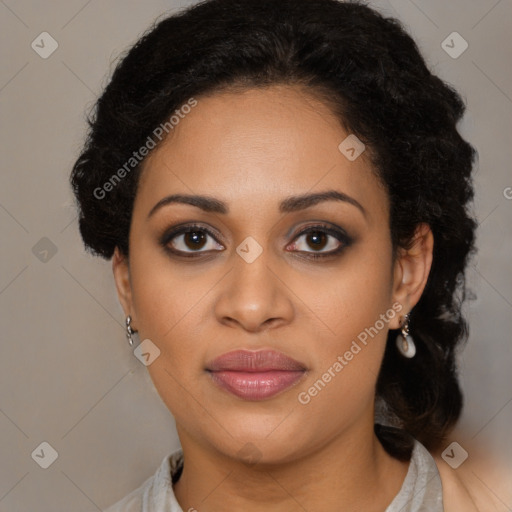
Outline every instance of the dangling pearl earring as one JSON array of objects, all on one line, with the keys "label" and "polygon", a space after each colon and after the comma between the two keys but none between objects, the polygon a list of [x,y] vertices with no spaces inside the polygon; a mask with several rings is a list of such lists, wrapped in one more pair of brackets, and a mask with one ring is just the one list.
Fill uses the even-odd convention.
[{"label": "dangling pearl earring", "polygon": [[416,349],[414,341],[412,337],[409,333],[409,320],[410,314],[405,314],[401,329],[401,333],[396,338],[396,344],[399,351],[404,357],[409,358],[414,357],[416,353]]}]

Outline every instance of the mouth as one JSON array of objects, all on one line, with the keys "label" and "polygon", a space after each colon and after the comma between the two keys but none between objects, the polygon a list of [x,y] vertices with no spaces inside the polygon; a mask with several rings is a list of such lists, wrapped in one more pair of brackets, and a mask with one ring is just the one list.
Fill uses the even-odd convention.
[{"label": "mouth", "polygon": [[272,350],[251,351],[245,350],[237,350],[220,356],[208,364],[206,369],[214,384],[220,388],[242,399],[255,401],[271,398],[295,385],[306,374],[306,366],[279,352]]}]

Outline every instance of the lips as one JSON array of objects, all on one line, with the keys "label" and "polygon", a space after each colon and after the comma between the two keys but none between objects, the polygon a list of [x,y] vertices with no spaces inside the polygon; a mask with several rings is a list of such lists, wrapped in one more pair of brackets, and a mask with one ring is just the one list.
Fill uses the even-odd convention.
[{"label": "lips", "polygon": [[306,372],[306,367],[302,364],[280,352],[272,350],[251,351],[245,350],[238,350],[224,354],[210,362],[206,369],[215,384],[224,390],[240,398],[248,400],[263,400],[272,397],[296,384]]}]

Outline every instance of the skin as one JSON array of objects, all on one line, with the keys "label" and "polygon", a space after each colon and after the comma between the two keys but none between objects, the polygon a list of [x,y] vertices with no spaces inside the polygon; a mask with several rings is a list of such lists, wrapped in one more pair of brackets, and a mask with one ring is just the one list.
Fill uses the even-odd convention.
[{"label": "skin", "polygon": [[[184,511],[193,507],[201,512],[226,510],[263,511],[335,511],[343,503],[345,511],[383,511],[402,486],[409,465],[386,454],[373,432],[375,385],[389,329],[399,329],[400,316],[413,308],[423,292],[431,265],[433,240],[429,226],[419,225],[411,248],[393,257],[389,226],[389,200],[365,153],[351,163],[337,147],[349,135],[325,104],[297,86],[283,86],[222,93],[197,98],[198,104],[174,129],[171,136],[146,159],[135,201],[129,239],[130,259],[116,250],[112,265],[120,302],[142,340],[149,338],[162,352],[148,368],[156,389],[174,416],[185,459],[183,474],[173,490]],[[300,383],[265,401],[244,401],[215,386],[205,368],[207,362],[224,353],[239,349],[276,349],[304,364],[307,370]],[[402,308],[307,405],[298,402],[298,394],[309,389],[350,347],[353,340],[397,302]],[[207,236],[198,259],[172,256],[159,243],[160,235],[176,224],[197,222],[219,234],[217,239]],[[308,255],[336,250],[343,243],[330,235],[319,249],[308,235],[295,236],[320,220],[345,230],[353,241],[337,256],[313,260]],[[278,204],[289,196],[321,192],[334,189],[359,202],[365,212],[347,201],[324,201],[301,211],[279,213]],[[189,204],[171,203],[147,215],[162,198],[175,193],[208,195],[226,203],[230,213],[209,213]],[[247,263],[235,250],[250,235],[263,249],[253,263]],[[195,249],[180,236],[167,244],[190,253]],[[243,454],[251,447],[258,462],[248,464]]]}]

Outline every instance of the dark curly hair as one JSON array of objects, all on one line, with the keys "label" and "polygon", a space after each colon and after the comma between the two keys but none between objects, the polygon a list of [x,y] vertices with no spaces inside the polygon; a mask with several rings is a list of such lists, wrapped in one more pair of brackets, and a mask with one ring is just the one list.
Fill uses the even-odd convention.
[{"label": "dark curly hair", "polygon": [[[302,86],[327,103],[344,127],[365,143],[376,173],[386,188],[390,199],[390,231],[394,249],[408,246],[419,223],[428,223],[435,239],[433,264],[424,293],[411,314],[411,333],[417,345],[417,356],[405,361],[392,346],[397,331],[390,332],[375,395],[385,406],[391,424],[398,421],[401,428],[432,450],[438,449],[461,414],[462,398],[455,367],[456,347],[467,338],[467,326],[460,309],[466,294],[465,267],[474,247],[475,222],[469,210],[473,194],[471,173],[476,151],[455,129],[466,108],[455,90],[429,71],[415,43],[397,20],[381,15],[360,2],[342,2],[335,0],[206,0],[155,24],[123,57],[89,119],[89,134],[83,150],[72,169],[71,184],[79,206],[79,227],[86,249],[109,259],[117,245],[123,254],[129,255],[128,239],[132,211],[141,164],[126,169],[126,162],[173,113],[192,98],[227,90],[238,90],[282,84]],[[111,177],[124,166],[123,178],[113,182]]]}]

